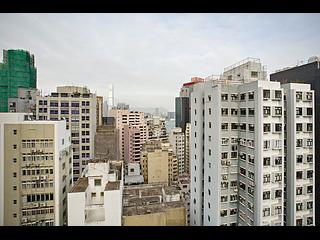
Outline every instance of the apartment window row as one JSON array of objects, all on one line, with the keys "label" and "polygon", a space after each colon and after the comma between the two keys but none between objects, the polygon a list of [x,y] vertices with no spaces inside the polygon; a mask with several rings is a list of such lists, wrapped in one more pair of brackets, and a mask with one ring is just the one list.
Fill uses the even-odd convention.
[{"label": "apartment window row", "polygon": [[312,154],[308,154],[302,155],[300,154],[296,156],[296,162],[297,164],[302,163],[313,163],[313,156]]},{"label": "apartment window row", "polygon": [[[222,217],[226,217],[228,214],[228,210],[225,209],[220,211],[220,216]],[[237,213],[237,208],[234,208],[229,210],[229,214],[230,216],[238,214]]]},{"label": "apartment window row", "polygon": [[312,148],[313,146],[313,139],[307,138],[303,138],[305,139],[296,139],[296,147]]},{"label": "apartment window row", "polygon": [[[274,123],[272,124],[273,128],[273,133],[281,133],[282,131],[282,124],[280,123]],[[271,123],[267,123],[263,124],[263,132],[266,133],[271,132]]]},{"label": "apartment window row", "polygon": [[296,101],[302,101],[300,100],[307,101],[312,101],[313,97],[313,96],[312,92],[305,92],[297,91],[296,94]]},{"label": "apartment window row", "polygon": [[296,107],[296,116],[299,117],[297,116],[302,116],[309,117],[313,115],[313,108],[307,107],[301,108],[303,107]]},{"label": "apartment window row", "polygon": [[39,168],[35,169],[23,169],[22,172],[22,176],[33,176],[38,175],[53,174],[53,168]]},{"label": "apartment window row", "polygon": [[312,210],[313,208],[313,201],[305,201],[303,202],[297,202],[296,205],[296,209],[297,213],[299,211]]},{"label": "apartment window row", "polygon": [[282,214],[282,206],[274,206],[273,209],[273,215],[271,212],[271,208],[269,207],[264,207],[263,210],[263,217],[274,216]]},{"label": "apartment window row", "polygon": [[312,132],[313,130],[313,124],[311,123],[296,123],[296,132]]},{"label": "apartment window row", "polygon": [[[281,182],[282,180],[282,173],[274,173],[272,174],[273,176],[273,180],[272,182],[274,183]],[[271,178],[271,174],[265,174],[263,176],[263,183],[271,183]]]},{"label": "apartment window row", "polygon": [[282,91],[280,90],[274,90],[264,89],[263,92],[263,99],[266,100],[271,99],[271,92],[272,94],[272,100],[282,100]]},{"label": "apartment window row", "polygon": [[40,215],[44,215],[54,213],[54,208],[52,205],[51,207],[47,207],[39,209],[34,209],[22,210],[22,216],[29,216]]},{"label": "apartment window row", "polygon": [[[272,161],[272,166],[281,166],[282,164],[282,156],[274,156],[272,157],[273,163]],[[271,166],[271,157],[264,157],[263,160],[263,165],[264,167]]]},{"label": "apartment window row", "polygon": [[22,160],[25,161],[48,161],[53,160],[53,154],[51,153],[43,155],[34,155],[36,154],[28,155],[23,155]]},{"label": "apartment window row", "polygon": [[44,193],[42,194],[29,194],[23,197],[23,202],[28,202],[26,203],[34,202],[47,201],[54,200],[54,198],[53,193]]},{"label": "apartment window row", "polygon": [[[273,115],[271,116],[282,116],[282,107],[278,106],[280,107],[277,107],[275,106],[271,108],[271,106],[263,106],[263,114],[265,117]],[[272,113],[271,111],[272,108]]]},{"label": "apartment window row", "polygon": [[305,220],[303,221],[303,219],[299,217],[296,219],[296,226],[303,226],[303,222],[304,222],[305,222],[307,226],[313,225],[313,217],[311,216],[305,217]]},{"label": "apartment window row", "polygon": [[240,138],[240,139],[239,143],[240,141],[240,146],[246,146],[252,148],[254,148],[254,140],[250,139]]},{"label": "apartment window row", "polygon": [[263,143],[263,150],[268,150],[273,149],[278,150],[282,149],[283,143],[282,139],[275,139],[271,140],[264,140]]},{"label": "apartment window row", "polygon": [[313,175],[314,171],[312,170],[299,170],[301,171],[296,171],[296,178],[297,180],[306,179],[312,179],[313,177]]},{"label": "apartment window row", "polygon": [[313,194],[313,185],[305,185],[303,186],[297,186],[296,189],[296,195],[312,194]]},{"label": "apartment window row", "polygon": [[42,180],[40,181],[22,181],[22,189],[30,189],[47,188],[52,188],[53,186],[53,180],[47,181],[48,180],[42,181]]},{"label": "apartment window row", "polygon": [[24,148],[52,148],[53,146],[53,140],[45,139],[34,139],[32,140],[22,140],[22,144],[21,147]]},{"label": "apartment window row", "polygon": [[[271,199],[277,199],[282,197],[282,191],[281,189],[277,189],[272,191],[273,193],[273,198]],[[271,191],[269,190],[265,191],[263,193],[263,200],[270,200],[271,198]]]}]

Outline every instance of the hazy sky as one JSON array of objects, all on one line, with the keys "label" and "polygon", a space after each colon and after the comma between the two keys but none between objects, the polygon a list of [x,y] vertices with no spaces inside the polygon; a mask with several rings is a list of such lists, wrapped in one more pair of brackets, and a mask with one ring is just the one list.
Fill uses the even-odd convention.
[{"label": "hazy sky", "polygon": [[248,57],[256,57],[261,59],[263,65],[267,65],[268,74],[277,69],[296,64],[298,60],[304,60],[315,55],[320,55],[320,33],[319,28],[320,14],[0,14],[0,49],[26,49],[35,55],[38,72],[38,88],[47,93],[55,90],[56,86],[65,84],[86,85],[94,92],[105,97],[108,84],[113,83],[115,90],[115,102],[125,102],[138,107],[164,107],[171,111],[174,111],[174,97],[178,95],[181,83],[189,81],[192,76],[205,77],[209,75],[222,73],[223,68]]}]

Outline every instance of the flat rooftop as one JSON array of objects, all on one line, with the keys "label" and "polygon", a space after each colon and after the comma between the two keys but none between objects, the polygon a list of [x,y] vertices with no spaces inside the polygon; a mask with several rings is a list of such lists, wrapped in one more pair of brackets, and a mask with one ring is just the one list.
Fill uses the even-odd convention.
[{"label": "flat rooftop", "polygon": [[120,186],[120,181],[115,181],[117,182],[108,182],[105,187],[105,191],[108,191],[119,190]]},{"label": "flat rooftop", "polygon": [[87,189],[88,185],[88,178],[86,177],[81,177],[80,179],[79,177],[75,184],[72,188],[70,192],[71,193],[79,192],[83,192]]},{"label": "flat rooftop", "polygon": [[123,216],[141,215],[161,212],[165,212],[167,209],[174,208],[181,208],[185,206],[184,202],[181,198],[177,201],[166,202],[165,195],[174,195],[179,194],[179,188],[175,185],[169,186],[165,183],[157,183],[153,184],[145,184],[130,186],[125,186],[123,193]]}]

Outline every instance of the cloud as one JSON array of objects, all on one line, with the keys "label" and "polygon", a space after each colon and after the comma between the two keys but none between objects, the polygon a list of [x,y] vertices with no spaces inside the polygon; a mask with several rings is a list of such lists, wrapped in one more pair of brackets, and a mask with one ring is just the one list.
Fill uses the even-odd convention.
[{"label": "cloud", "polygon": [[263,64],[268,65],[268,70],[273,70],[293,64],[299,59],[319,54],[318,45],[320,38],[317,25],[320,19],[319,14],[0,14],[0,45],[2,49],[15,48],[23,48],[35,54],[38,71],[38,87],[47,92],[54,91],[57,85],[67,84],[86,85],[93,91],[101,95],[106,95],[107,84],[114,83],[116,102],[126,102],[133,106],[142,107],[164,107],[170,110],[174,110],[174,97],[178,95],[180,87],[183,82],[189,81],[192,76],[200,76],[204,77],[213,74],[221,74],[223,68],[249,56],[261,58]]}]

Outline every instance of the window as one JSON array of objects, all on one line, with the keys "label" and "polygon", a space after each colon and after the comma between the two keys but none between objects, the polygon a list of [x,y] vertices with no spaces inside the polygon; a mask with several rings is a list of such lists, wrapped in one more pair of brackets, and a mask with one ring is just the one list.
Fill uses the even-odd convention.
[{"label": "window", "polygon": [[239,173],[242,175],[246,176],[246,169],[245,169],[241,167],[239,169]]},{"label": "window", "polygon": [[209,149],[209,150],[208,153],[209,151],[209,156],[211,156],[211,149]]},{"label": "window", "polygon": [[302,108],[300,107],[296,107],[296,115],[298,116],[302,116]]},{"label": "window", "polygon": [[231,101],[237,101],[238,99],[238,94],[231,94]]},{"label": "window", "polygon": [[263,108],[263,112],[264,116],[270,116],[271,114],[271,108],[268,106],[264,106]]},{"label": "window", "polygon": [[224,116],[228,116],[228,108],[221,108],[221,115]]},{"label": "window", "polygon": [[94,186],[101,186],[101,179],[94,179]]},{"label": "window", "polygon": [[307,225],[312,225],[313,223],[313,217],[307,217]]},{"label": "window", "polygon": [[274,110],[274,115],[277,116],[281,116],[282,114],[282,107],[275,107]]},{"label": "window", "polygon": [[194,99],[194,103],[196,104],[197,103],[197,99],[195,97]]},{"label": "window", "polygon": [[278,182],[282,181],[282,173],[275,173],[275,182]]},{"label": "window", "polygon": [[263,145],[263,149],[266,150],[270,149],[270,140],[264,140]]},{"label": "window", "polygon": [[303,143],[302,139],[296,139],[296,147],[302,147]]},{"label": "window", "polygon": [[252,164],[254,164],[254,155],[248,155],[248,162]]},{"label": "window", "polygon": [[252,180],[254,180],[254,173],[250,171],[248,171],[248,177]]},{"label": "window", "polygon": [[282,196],[282,190],[280,189],[276,190],[275,191],[275,196],[276,200],[277,198],[281,198]]},{"label": "window", "polygon": [[278,215],[282,213],[282,206],[276,206],[274,209],[275,215]]},{"label": "window", "polygon": [[254,124],[248,124],[248,130],[252,132],[254,132]]},{"label": "window", "polygon": [[220,213],[221,218],[222,217],[227,216],[227,210],[221,210]]},{"label": "window", "polygon": [[282,157],[281,156],[279,157],[275,157],[274,162],[275,165],[281,165],[282,163]]},{"label": "window", "polygon": [[307,173],[307,178],[310,179],[308,178],[313,178],[313,170],[308,170]]},{"label": "window", "polygon": [[237,116],[238,114],[238,109],[231,108],[231,115],[233,116]]},{"label": "window", "polygon": [[225,152],[221,153],[221,159],[227,159],[228,157],[228,152]]},{"label": "window", "polygon": [[254,196],[254,188],[250,186],[248,186],[248,194],[251,194],[249,195]]},{"label": "window", "polygon": [[313,161],[313,155],[307,155],[307,163],[312,163]]},{"label": "window", "polygon": [[238,130],[238,124],[236,123],[231,123],[231,130]]},{"label": "window", "polygon": [[298,219],[296,219],[296,226],[302,226],[302,219],[300,218]]},{"label": "window", "polygon": [[307,204],[307,210],[313,209],[313,202],[312,201],[308,201]]},{"label": "window", "polygon": [[248,92],[248,99],[250,100],[254,100],[254,92]]},{"label": "window", "polygon": [[264,133],[270,132],[271,130],[271,124],[269,123],[265,124],[263,124],[263,127]]},{"label": "window", "polygon": [[16,163],[17,162],[17,158],[13,158],[13,162]]},{"label": "window", "polygon": [[275,126],[275,132],[281,132],[282,130],[282,124],[281,123],[277,123],[273,126]]},{"label": "window", "polygon": [[222,138],[222,145],[228,145],[229,139],[230,138]]},{"label": "window", "polygon": [[313,109],[311,108],[307,108],[306,115],[308,116],[312,116],[313,114]]},{"label": "window", "polygon": [[211,140],[211,136],[208,136],[209,140],[210,142]]},{"label": "window", "polygon": [[221,94],[221,101],[228,101],[228,94]]},{"label": "window", "polygon": [[17,145],[15,143],[13,146],[13,149],[17,149]]},{"label": "window", "polygon": [[221,130],[228,130],[228,123],[222,123],[221,126]]},{"label": "window", "polygon": [[228,196],[221,196],[221,202],[227,202],[228,200]]},{"label": "window", "polygon": [[270,209],[268,206],[267,208],[263,208],[263,217],[271,216],[270,215]]},{"label": "window", "polygon": [[296,98],[297,102],[298,100],[302,100],[302,92],[296,92]]},{"label": "window", "polygon": [[241,130],[245,131],[246,129],[246,123],[240,123],[239,126],[240,126],[240,130]]},{"label": "window", "polygon": [[241,95],[240,93],[240,99],[241,101],[245,101],[246,99],[246,93],[242,93]]},{"label": "window", "polygon": [[208,95],[208,101],[211,101],[211,95]]},{"label": "window", "polygon": [[266,99],[270,99],[270,90],[263,90],[263,98]]},{"label": "window", "polygon": [[240,189],[244,190],[245,192],[246,188],[246,184],[240,181],[239,180],[239,185]]},{"label": "window", "polygon": [[13,177],[16,178],[17,177],[17,173],[15,172],[13,172]]},{"label": "window", "polygon": [[258,76],[258,72],[256,71],[251,71],[251,77],[253,78],[257,78]]},{"label": "window", "polygon": [[275,90],[275,99],[280,100],[282,97],[282,91],[280,90]]},{"label": "window", "polygon": [[266,166],[270,166],[270,157],[264,157],[263,160],[263,165]]},{"label": "window", "polygon": [[96,193],[94,192],[92,192],[91,195],[92,198],[96,197]]},{"label": "window", "polygon": [[237,214],[237,209],[235,207],[234,209],[230,209],[230,215],[234,215]]},{"label": "window", "polygon": [[303,187],[296,187],[296,195],[302,195],[303,191]]},{"label": "window", "polygon": [[296,174],[296,179],[302,179],[303,177],[303,172],[301,171],[297,171]]},{"label": "window", "polygon": [[270,199],[270,191],[264,191],[263,194],[263,200],[266,200]]},{"label": "window", "polygon": [[302,123],[297,123],[296,126],[296,130],[297,132],[301,132],[302,130]]},{"label": "window", "polygon": [[270,183],[270,174],[265,174],[263,177],[263,183]]},{"label": "window", "polygon": [[299,202],[301,203],[296,203],[296,211],[299,211],[303,210],[303,203]]},{"label": "window", "polygon": [[312,132],[313,130],[313,125],[314,124],[310,123],[305,124],[307,125],[307,130],[305,131],[309,132]]},{"label": "window", "polygon": [[254,108],[248,108],[248,115],[250,116],[254,116]]},{"label": "window", "polygon": [[211,108],[209,108],[209,115],[211,115]]},{"label": "window", "polygon": [[311,148],[313,145],[313,139],[306,139],[306,147],[307,147]]},{"label": "window", "polygon": [[246,116],[246,108],[240,108],[240,115],[242,116]]}]

